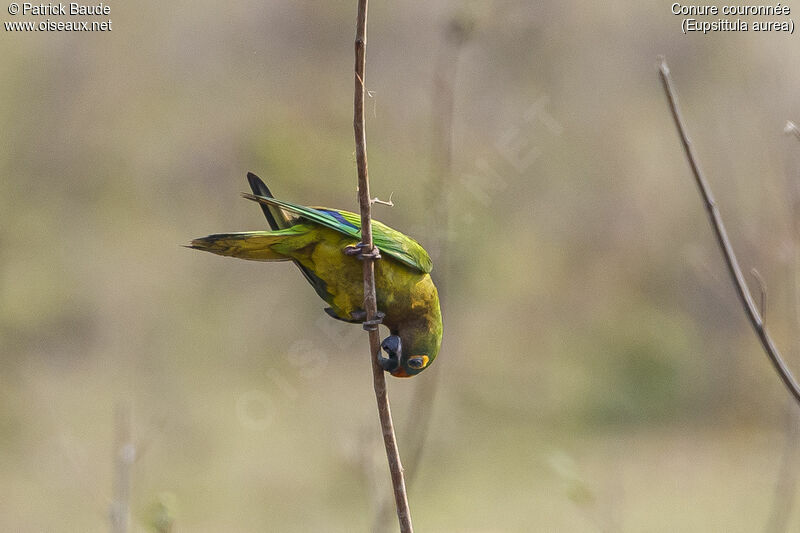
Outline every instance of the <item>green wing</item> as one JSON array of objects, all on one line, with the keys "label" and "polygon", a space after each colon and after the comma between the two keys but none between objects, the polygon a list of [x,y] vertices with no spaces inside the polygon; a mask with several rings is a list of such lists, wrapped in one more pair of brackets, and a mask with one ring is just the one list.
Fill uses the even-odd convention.
[{"label": "green wing", "polygon": [[[373,220],[372,228],[374,244],[383,252],[397,260],[411,267],[424,273],[430,273],[433,266],[429,255],[419,243],[402,233],[387,226],[380,222]],[[356,239],[360,239],[360,215],[351,212],[319,207],[314,208],[302,206],[285,201],[244,193],[243,197],[263,204],[277,206],[308,220],[324,226]]]},{"label": "green wing", "polygon": [[[372,223],[373,239],[375,244],[379,249],[406,264],[426,273],[431,273],[433,266],[431,259],[426,251],[418,242],[404,234],[374,219]],[[351,212],[336,210],[347,222],[359,228],[358,234],[360,238],[360,228],[361,220],[360,215]]]}]

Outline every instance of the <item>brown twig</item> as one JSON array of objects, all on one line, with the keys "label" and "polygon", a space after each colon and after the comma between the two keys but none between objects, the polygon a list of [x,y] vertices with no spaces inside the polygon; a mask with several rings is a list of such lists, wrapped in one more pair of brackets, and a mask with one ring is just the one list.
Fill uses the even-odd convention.
[{"label": "brown twig", "polygon": [[[374,251],[371,223],[371,202],[369,186],[364,113],[366,41],[368,0],[358,0],[357,29],[355,43],[355,69],[354,126],[358,175],[358,189],[361,219],[361,225],[364,290],[364,306],[368,322],[377,318],[377,308],[374,272]],[[393,425],[383,368],[378,364],[376,355],[380,350],[380,341],[378,327],[368,330],[373,376],[373,382],[386,452],[390,470],[401,533],[413,531],[403,471]]]},{"label": "brown twig", "polygon": [[754,329],[765,352],[779,376],[796,401],[800,404],[800,387],[784,362],[777,347],[767,332],[764,323],[746,283],[724,226],[720,213],[707,182],[698,164],[691,141],[688,136],[679,108],[668,65],[662,56],[659,67],[660,76],[681,141],[700,193],[704,201],[707,212],[718,243],[722,251],[730,275],[741,303],[751,324]]},{"label": "brown twig", "polygon": [[394,207],[394,204],[392,199],[393,197],[393,191],[390,195],[388,200],[381,200],[380,198],[376,197],[372,198],[371,201],[372,204],[377,204],[384,205],[390,207]]}]

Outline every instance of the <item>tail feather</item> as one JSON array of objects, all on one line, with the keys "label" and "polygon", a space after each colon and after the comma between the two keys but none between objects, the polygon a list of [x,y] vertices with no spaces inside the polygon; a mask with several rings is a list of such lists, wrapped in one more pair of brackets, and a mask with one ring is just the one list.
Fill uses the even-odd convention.
[{"label": "tail feather", "polygon": [[[260,204],[262,210],[266,218],[271,229],[275,231],[288,228],[293,224],[287,217],[283,210],[278,207],[264,204]],[[274,197],[265,183],[257,176],[251,172],[248,172],[247,177],[249,183],[252,191],[256,195],[270,198]]]},{"label": "tail feather", "polygon": [[194,239],[188,247],[199,250],[210,252],[218,255],[235,257],[249,260],[262,261],[283,261],[290,260],[290,258],[274,250],[272,246],[284,240],[288,235],[264,231],[247,232],[220,234],[211,235],[206,237]]},{"label": "tail feather", "polygon": [[[268,204],[260,203],[260,206],[266,218],[271,229],[275,231],[286,229],[291,227],[296,222],[296,218],[289,219],[284,211],[278,206]],[[275,198],[267,186],[256,174],[248,172],[247,177],[251,189],[255,195],[267,198]],[[317,289],[320,285],[321,281],[307,268],[295,260],[295,263],[309,283]]]}]

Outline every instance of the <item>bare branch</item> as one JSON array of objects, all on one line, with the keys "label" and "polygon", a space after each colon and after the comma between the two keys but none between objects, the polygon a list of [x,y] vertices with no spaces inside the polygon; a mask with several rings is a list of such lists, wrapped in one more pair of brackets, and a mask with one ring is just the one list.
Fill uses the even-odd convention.
[{"label": "bare branch", "polygon": [[760,296],[760,305],[759,310],[763,321],[766,325],[766,313],[767,295],[765,282],[756,268],[752,268],[750,272],[751,274],[756,280],[759,286]]},{"label": "bare branch", "polygon": [[699,166],[691,141],[688,136],[678,104],[668,65],[662,56],[659,67],[660,76],[681,141],[700,193],[705,205],[709,219],[722,252],[737,294],[749,320],[757,335],[764,351],[781,379],[796,401],[800,404],[800,387],[784,362],[780,352],[767,332],[762,319],[746,283],[730,242],[717,206],[707,182]]},{"label": "bare branch", "polygon": [[[371,221],[371,206],[372,202],[369,192],[369,186],[364,113],[366,46],[368,0],[359,0],[358,5],[357,28],[355,43],[355,83],[354,106],[354,128],[358,177],[358,191],[361,219],[362,250],[364,286],[364,306],[368,323],[375,320],[378,315],[377,310],[374,270],[375,250],[373,245]],[[401,533],[409,533],[413,531],[403,471],[393,425],[383,368],[378,364],[376,355],[380,350],[380,340],[378,327],[368,329],[373,376],[373,381],[384,442],[391,475]]]}]

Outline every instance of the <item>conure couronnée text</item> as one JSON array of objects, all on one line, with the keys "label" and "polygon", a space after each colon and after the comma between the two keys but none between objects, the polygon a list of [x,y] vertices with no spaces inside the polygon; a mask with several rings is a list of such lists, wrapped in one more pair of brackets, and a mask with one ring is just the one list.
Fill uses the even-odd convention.
[{"label": "conure couronn\u00e9e text", "polygon": [[[306,207],[275,199],[263,181],[250,172],[248,178],[253,194],[244,196],[259,203],[272,231],[260,231],[217,234],[192,240],[190,247],[222,255],[257,261],[293,261],[318,294],[329,306],[325,311],[334,318],[353,323],[364,323],[366,316],[363,306],[363,275],[361,262],[351,253],[360,240],[360,216],[351,212],[321,207]],[[380,344],[388,357],[376,354],[382,367],[396,377],[409,377],[419,373],[431,364],[439,352],[442,336],[442,321],[437,290],[431,278],[432,263],[428,254],[415,240],[377,221],[372,222],[374,244],[382,254],[382,259],[374,263],[378,312],[382,314],[382,323],[389,328],[391,335]]]}]

